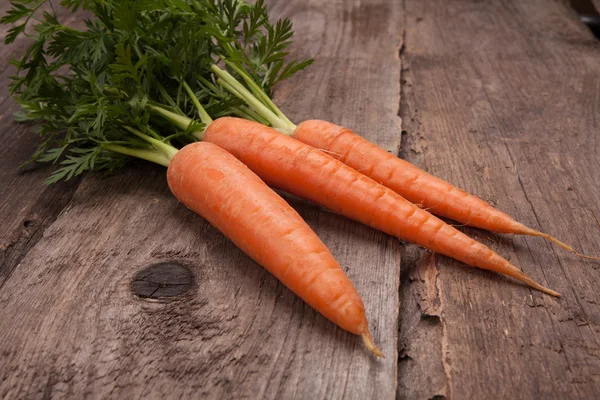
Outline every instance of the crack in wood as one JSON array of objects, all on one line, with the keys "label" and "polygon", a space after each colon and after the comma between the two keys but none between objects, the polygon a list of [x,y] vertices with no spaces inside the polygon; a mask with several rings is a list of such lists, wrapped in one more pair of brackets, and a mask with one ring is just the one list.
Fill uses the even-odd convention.
[{"label": "crack in wood", "polygon": [[[566,238],[573,236],[578,248],[595,249],[598,243],[588,236],[572,235],[572,226],[582,226],[582,217],[572,205],[575,189],[578,204],[597,204],[597,158],[591,156],[598,142],[593,134],[597,113],[597,79],[590,78],[600,55],[581,34],[587,34],[563,5],[551,1],[542,11],[539,1],[509,2],[503,6],[482,2],[425,1],[406,1],[407,36],[403,56],[402,92],[404,131],[401,156],[439,176],[487,199],[493,198],[495,205],[524,222],[547,228]],[[486,272],[456,268],[450,260],[441,257],[438,263],[451,266],[452,271],[442,267],[436,281],[439,290],[441,315],[437,333],[433,323],[420,333],[433,332],[429,345],[418,347],[419,335],[407,325],[420,305],[409,296],[427,288],[421,280],[408,281],[404,270],[401,291],[404,306],[400,339],[399,397],[426,398],[440,394],[452,397],[480,397],[492,394],[499,397],[528,398],[597,397],[598,336],[596,311],[587,301],[596,299],[597,270],[537,239],[484,234],[476,229],[462,228],[466,233],[489,245],[528,272],[532,270],[564,294],[560,301],[532,293],[524,298],[528,290]],[[426,371],[430,378],[441,376],[447,384],[447,392],[424,394],[419,388],[426,379],[416,375],[410,387],[402,387],[402,381],[415,376],[424,357],[434,352],[444,364],[442,369]],[[410,150],[410,143],[423,134],[429,142],[424,152]],[[410,267],[410,258],[403,254],[403,270]],[[501,384],[510,379],[513,385]]]},{"label": "crack in wood", "polygon": [[[42,191],[39,198],[28,198],[27,202],[33,201],[28,206],[35,209],[38,216],[37,223],[32,225],[32,219],[26,219],[22,225],[26,230],[13,238],[9,244],[1,249],[2,264],[0,264],[0,291],[5,284],[27,254],[28,251],[35,246],[38,241],[43,237],[43,233],[69,204],[76,190],[79,180],[74,180],[75,183],[66,187],[67,189],[63,192],[47,188]],[[47,205],[49,205],[49,209],[41,211],[37,208],[42,201]],[[43,195],[48,192],[52,192],[52,196],[48,199]],[[22,208],[24,204],[15,204]]]},{"label": "crack in wood", "polygon": [[[397,399],[425,398],[429,399],[444,398],[449,390],[449,373],[443,354],[443,338],[445,332],[438,286],[438,271],[435,265],[435,255],[413,245],[404,245],[400,291],[400,301],[402,308],[399,331],[399,358]],[[401,61],[400,96],[399,115],[402,121],[402,131],[399,157],[421,167],[426,166],[426,147],[416,144],[424,139],[420,131],[420,118],[412,92],[413,81],[410,63],[406,53],[408,45],[406,35],[409,28],[406,12],[404,12],[405,27],[402,44],[399,54]]]}]

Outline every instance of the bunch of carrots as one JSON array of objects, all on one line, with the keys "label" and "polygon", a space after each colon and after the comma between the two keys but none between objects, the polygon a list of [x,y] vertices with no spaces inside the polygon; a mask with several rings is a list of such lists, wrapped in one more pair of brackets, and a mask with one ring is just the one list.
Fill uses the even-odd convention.
[{"label": "bunch of carrots", "polygon": [[582,257],[587,257],[549,235],[527,227],[478,198],[390,154],[346,128],[324,121],[306,121],[297,126],[268,97],[273,85],[308,66],[312,60],[284,60],[292,36],[291,23],[284,19],[271,24],[262,0],[252,5],[240,0],[85,1],[63,0],[62,5],[74,11],[83,6],[93,14],[83,31],[62,25],[52,9],[37,17],[46,1],[20,0],[2,19],[1,23],[13,25],[5,40],[8,44],[22,35],[34,40],[23,56],[14,62],[19,72],[13,79],[10,90],[23,108],[18,120],[38,122],[44,141],[32,159],[59,165],[47,182],[52,183],[92,170],[113,172],[135,157],[167,167],[167,183],[178,200],[210,222],[239,247],[317,311],[342,328],[361,337],[369,350],[379,356],[383,356],[372,339],[361,297],[327,248],[296,212],[271,187],[297,195],[371,227],[473,266],[507,275],[554,297],[560,294],[537,283],[497,253],[454,228],[433,214],[493,232],[540,236]]}]

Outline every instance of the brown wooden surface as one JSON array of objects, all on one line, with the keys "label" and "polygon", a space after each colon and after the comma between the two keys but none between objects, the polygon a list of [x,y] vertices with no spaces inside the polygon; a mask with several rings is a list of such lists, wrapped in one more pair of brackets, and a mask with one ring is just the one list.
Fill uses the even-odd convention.
[{"label": "brown wooden surface", "polygon": [[[600,394],[600,264],[577,259],[538,239],[493,235],[473,229],[462,229],[509,258],[533,277],[564,295],[558,301],[493,274],[469,268],[409,245],[402,247],[402,282],[399,290],[401,245],[394,239],[290,197],[286,197],[316,231],[344,267],[362,295],[375,336],[387,357],[382,362],[369,356],[358,339],[337,328],[310,309],[203,220],[177,203],[167,189],[162,168],[142,164],[108,180],[90,174],[77,182],[50,187],[42,186],[47,167],[19,173],[15,168],[35,146],[36,138],[27,127],[13,123],[11,113],[17,108],[6,92],[9,56],[25,43],[0,48],[0,222],[0,398],[411,398],[598,398]],[[587,253],[600,254],[600,233],[589,209],[600,217],[600,46],[564,2],[536,0],[499,2],[425,0],[385,1],[271,1],[273,15],[289,15],[296,27],[296,54],[318,59],[310,69],[277,87],[276,100],[294,121],[321,117],[351,127],[381,146],[490,201],[532,227],[552,233]]]},{"label": "brown wooden surface", "polygon": [[[483,197],[531,227],[556,235],[586,253],[600,254],[600,230],[590,211],[600,214],[600,45],[563,2],[533,1],[488,2],[428,0],[406,1],[405,6],[405,47],[402,54],[403,74],[401,115],[407,135],[402,155],[433,173]],[[509,258],[533,278],[562,293],[562,299],[555,299],[499,278],[495,274],[469,269],[442,257],[402,257],[399,398],[428,398],[438,395],[454,398],[591,399],[600,397],[600,264],[576,258],[539,239],[493,235],[470,228],[464,231],[474,236]]]},{"label": "brown wooden surface", "polygon": [[[8,65],[13,54],[23,51],[26,41],[19,40],[8,48],[4,46],[0,49],[0,168],[1,172],[0,187],[0,221],[2,221],[2,232],[0,236],[0,288],[24,255],[39,239],[44,230],[52,221],[69,200],[78,182],[48,187],[42,183],[49,171],[30,165],[23,169],[28,173],[23,173],[16,167],[24,162],[34,150],[40,139],[31,133],[31,127],[12,123],[12,115],[18,108],[8,94],[9,76],[14,73],[14,69]],[[0,7],[0,15],[5,14],[9,2],[1,2]],[[0,24],[0,34],[3,38],[8,28]]]},{"label": "brown wooden surface", "polygon": [[[88,174],[81,183],[45,189],[49,193],[40,193],[43,172],[23,175],[15,172],[16,157],[25,158],[35,137],[11,121],[12,99],[5,102],[11,105],[2,116],[2,140],[14,142],[20,153],[2,161],[6,194],[3,212],[15,221],[17,234],[5,235],[9,241],[28,239],[18,229],[28,214],[45,211],[38,203],[50,203],[35,243],[9,247],[1,272],[7,279],[0,292],[0,398],[84,397],[155,398],[393,398],[396,391],[398,298],[401,244],[392,238],[295,199],[289,199],[327,245],[353,281],[365,303],[374,338],[387,357],[379,361],[365,350],[360,338],[344,332],[313,311],[208,224],[181,205],[170,195],[161,167],[143,166],[106,180]],[[273,16],[284,13],[295,21],[301,50],[319,58],[312,71],[279,91],[287,109],[306,110],[307,100],[324,115],[338,117],[343,109],[345,122],[366,129],[371,123],[387,135],[378,137],[376,131],[370,136],[397,153],[400,141],[398,110],[400,65],[398,55],[401,32],[399,6],[382,4],[378,13],[377,4],[348,6],[341,2],[317,1],[296,7],[273,7]],[[188,268],[196,276],[187,293],[155,300],[155,291],[146,289],[165,277],[144,269],[160,262],[176,263]],[[355,46],[356,40],[376,44],[367,52]],[[389,67],[390,74],[380,74],[372,58]],[[348,85],[355,73],[370,79],[369,86],[358,80]],[[378,98],[382,101],[364,105],[362,96]],[[344,64],[344,75],[330,63],[337,61]],[[355,100],[338,101],[350,94]],[[16,140],[8,132],[19,130]]]}]

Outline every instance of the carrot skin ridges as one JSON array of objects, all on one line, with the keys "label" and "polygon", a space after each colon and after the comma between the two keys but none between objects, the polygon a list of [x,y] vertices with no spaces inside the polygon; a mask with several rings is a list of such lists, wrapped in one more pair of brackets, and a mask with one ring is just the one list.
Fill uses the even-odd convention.
[{"label": "carrot skin ridges", "polygon": [[[343,215],[394,236],[415,243],[473,266],[506,274],[534,286],[519,269],[484,245],[472,239],[428,212],[414,205],[396,193],[325,153],[295,139],[278,133],[273,129],[255,122],[227,117],[216,119],[205,131],[204,140],[214,143],[225,149],[239,159],[270,185],[314,202]],[[557,294],[536,284],[536,288],[553,295]]]},{"label": "carrot skin ridges", "polygon": [[200,142],[186,146],[175,155],[169,166],[167,176],[170,189],[181,202],[207,220],[254,260],[273,274],[285,285],[315,309],[340,327],[354,334],[361,335],[369,331],[363,303],[354,287],[327,248],[296,211],[241,162],[224,150],[211,143]]},{"label": "carrot skin ridges", "polygon": [[308,120],[299,124],[292,136],[302,142],[323,150],[340,161],[368,176],[377,182],[393,190],[408,200],[439,216],[449,218],[464,224],[499,233],[528,234],[529,229],[506,214],[496,209],[486,202],[426,172],[406,161],[401,159],[370,142],[348,129],[326,121],[318,120]]},{"label": "carrot skin ridges", "polygon": [[324,151],[354,169],[368,176],[377,182],[391,189],[413,203],[439,216],[450,218],[463,224],[499,233],[526,235],[541,237],[570,252],[581,258],[600,261],[600,257],[581,254],[565,243],[545,233],[530,228],[515,220],[507,214],[500,211],[483,200],[460,189],[422,170],[410,163],[391,154],[348,129],[324,120],[309,120],[301,123],[294,131],[292,136],[302,142]]}]

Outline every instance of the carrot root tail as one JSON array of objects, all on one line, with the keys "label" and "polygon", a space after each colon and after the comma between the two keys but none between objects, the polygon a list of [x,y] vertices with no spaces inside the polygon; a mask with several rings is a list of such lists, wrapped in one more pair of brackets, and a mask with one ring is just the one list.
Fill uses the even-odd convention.
[{"label": "carrot root tail", "polygon": [[525,233],[532,236],[536,236],[541,237],[572,253],[576,256],[581,258],[593,260],[600,261],[600,257],[587,255],[578,252],[570,246],[548,234],[531,229]]},{"label": "carrot root tail", "polygon": [[525,274],[521,272],[517,275],[513,276],[515,278],[519,280],[533,288],[542,292],[550,295],[554,297],[561,297],[560,293],[559,293],[544,286],[538,283]]},{"label": "carrot root tail", "polygon": [[573,253],[578,257],[582,258],[587,259],[598,261],[600,261],[600,257],[595,256],[591,256],[583,254],[576,252]]},{"label": "carrot root tail", "polygon": [[364,333],[361,336],[365,345],[369,351],[375,355],[376,356],[384,359],[384,355],[382,353],[375,344],[371,335],[371,334],[367,328]]}]

